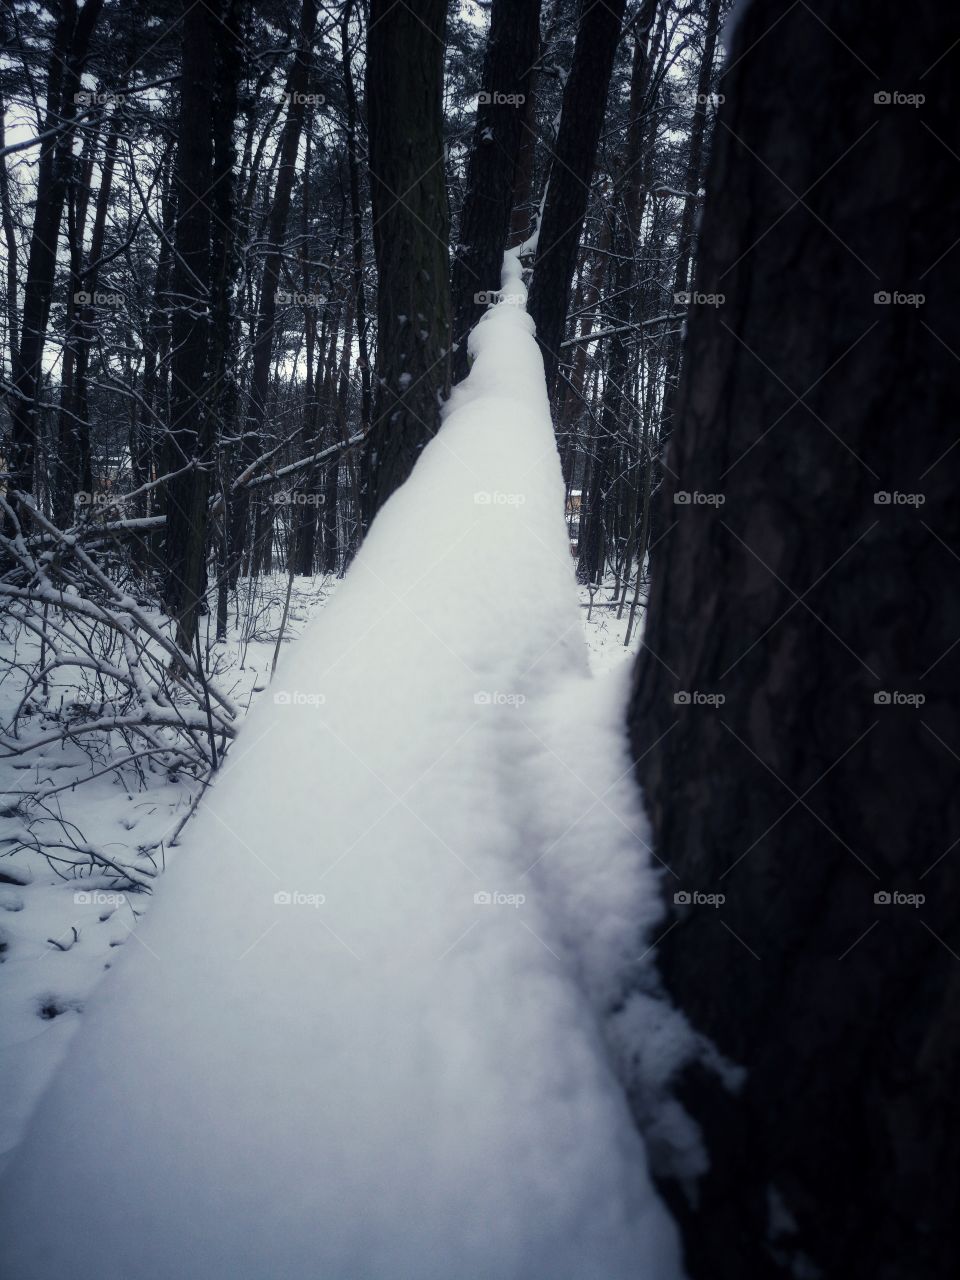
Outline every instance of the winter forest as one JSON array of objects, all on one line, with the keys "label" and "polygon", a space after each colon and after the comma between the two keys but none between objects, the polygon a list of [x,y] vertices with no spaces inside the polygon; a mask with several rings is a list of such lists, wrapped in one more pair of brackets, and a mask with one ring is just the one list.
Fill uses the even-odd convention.
[{"label": "winter forest", "polygon": [[960,21],[950,5],[858,0],[0,0],[0,1274],[16,1280],[953,1280],[960,1260],[960,435]]}]

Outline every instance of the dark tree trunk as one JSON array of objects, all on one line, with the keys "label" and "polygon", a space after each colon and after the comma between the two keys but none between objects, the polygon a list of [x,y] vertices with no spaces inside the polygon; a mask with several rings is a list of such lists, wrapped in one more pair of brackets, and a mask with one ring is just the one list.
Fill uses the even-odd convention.
[{"label": "dark tree trunk", "polygon": [[212,422],[205,400],[205,380],[210,334],[212,287],[209,192],[211,187],[213,154],[211,124],[215,96],[209,61],[217,20],[208,0],[187,0],[183,21],[180,115],[174,185],[176,203],[175,250],[171,285],[173,305],[170,420],[163,440],[162,465],[165,474],[178,473],[166,483],[165,579],[164,604],[177,621],[178,642],[186,652],[191,652],[205,579],[208,476],[208,451]]},{"label": "dark tree trunk", "polygon": [[[240,416],[240,397],[237,364],[240,335],[235,298],[243,259],[238,242],[237,194],[238,184],[235,124],[239,108],[239,84],[243,68],[241,31],[246,28],[249,12],[248,0],[226,0],[222,27],[218,32],[214,61],[218,107],[212,120],[213,172],[210,196],[212,217],[211,227],[212,281],[211,352],[209,360],[209,411],[213,416],[211,446],[218,431],[229,437],[235,434]],[[227,582],[229,575],[229,553],[228,538],[230,507],[229,480],[223,454],[218,451],[219,473],[211,478],[217,488],[220,501],[215,538],[217,550],[217,601],[216,640],[227,639]]]},{"label": "dark tree trunk", "polygon": [[452,274],[453,341],[457,345],[453,357],[453,381],[459,381],[468,373],[467,336],[486,308],[486,295],[499,291],[503,256],[507,242],[518,164],[525,132],[525,104],[530,93],[532,70],[538,54],[540,0],[494,0],[481,83],[481,97],[477,113]]},{"label": "dark tree trunk", "polygon": [[[725,295],[725,305],[693,307],[661,519],[675,524],[654,574],[649,620],[628,720],[672,911],[659,946],[666,987],[699,1031],[748,1074],[737,1093],[699,1066],[685,1072],[680,1095],[702,1130],[711,1165],[691,1200],[677,1183],[662,1183],[684,1235],[690,1277],[714,1280],[815,1275],[846,1280],[948,1280],[960,1255],[960,1110],[955,1093],[960,1075],[959,793],[960,597],[954,587],[960,550],[960,451],[956,447],[960,336],[955,284],[960,195],[954,146],[959,105],[955,62],[943,55],[957,37],[951,8],[828,0],[812,11],[779,0],[745,8],[725,84],[701,239],[698,291]],[[874,101],[879,91],[925,94],[922,107]],[[720,907],[675,901],[694,892],[726,895]],[[891,894],[924,895],[920,906],[889,900]],[[902,300],[875,306],[882,290]],[[721,493],[722,507],[696,499]]]},{"label": "dark tree trunk", "polygon": [[564,91],[560,125],[541,224],[528,309],[535,322],[545,368],[548,390],[551,394],[556,380],[570,291],[593,176],[596,153],[604,117],[606,97],[625,10],[625,0],[582,0],[573,61]]},{"label": "dark tree trunk", "polygon": [[352,0],[346,0],[340,26],[341,60],[347,119],[347,154],[350,200],[354,303],[356,319],[361,385],[361,429],[366,430],[370,424],[372,408],[368,324],[364,278],[363,213],[360,192],[360,175],[357,140],[357,120],[358,116],[349,42],[349,24],[352,11]]},{"label": "dark tree trunk", "polygon": [[[11,374],[16,371],[18,360],[18,293],[17,284],[18,246],[14,226],[6,156],[0,156],[0,210],[6,255],[5,306]],[[0,151],[6,146],[5,122],[7,106],[4,93],[0,82]],[[6,37],[5,25],[0,17],[0,32]]]},{"label": "dark tree trunk", "polygon": [[[170,342],[169,307],[169,290],[176,211],[171,168],[166,154],[161,162],[162,222],[152,299],[144,344],[144,370],[137,412],[130,431],[131,472],[136,489],[157,476],[162,411],[166,395],[168,359]],[[145,535],[134,538],[132,545],[135,562],[142,569],[161,558],[156,553],[160,539]],[[148,491],[132,510],[134,516],[150,516],[156,497],[156,491]]]},{"label": "dark tree trunk", "polygon": [[88,0],[79,10],[74,0],[65,0],[60,7],[49,68],[44,131],[57,130],[40,148],[37,171],[35,211],[25,282],[20,342],[14,374],[14,393],[10,398],[11,444],[8,462],[12,489],[32,494],[34,485],[34,464],[37,441],[37,403],[42,377],[43,352],[54,283],[58,242],[68,183],[72,168],[77,96],[90,38],[102,7],[102,0]]},{"label": "dark tree trunk", "polygon": [[379,280],[378,301],[377,386],[370,439],[364,455],[363,518],[366,527],[384,502],[408,477],[424,445],[438,430],[440,402],[449,392],[450,311],[448,245],[449,219],[445,184],[442,103],[446,0],[421,0],[415,8],[392,0],[372,0],[367,45],[367,96],[370,181],[374,245]]},{"label": "dark tree trunk", "polygon": [[[96,339],[96,305],[92,297],[98,290],[100,262],[103,252],[107,215],[111,196],[117,151],[121,106],[117,105],[113,112],[105,145],[100,185],[94,217],[89,260],[85,272],[82,266],[86,214],[89,195],[86,177],[72,214],[70,295],[67,304],[68,326],[63,361],[59,431],[59,453],[55,466],[54,518],[63,528],[71,523],[76,492],[92,488],[87,383],[90,350]],[[77,293],[90,295],[90,302],[77,297]]]},{"label": "dark tree trunk", "polygon": [[[704,155],[707,115],[715,54],[720,22],[720,0],[710,0],[705,19],[705,42],[698,76],[697,99],[694,109],[684,183],[685,196],[677,236],[672,303],[683,305],[679,295],[687,292],[694,247],[696,216],[699,205],[699,193],[704,173]],[[664,444],[669,440],[681,357],[681,342],[678,334],[669,341],[666,366],[664,401],[661,416],[661,439]]]}]

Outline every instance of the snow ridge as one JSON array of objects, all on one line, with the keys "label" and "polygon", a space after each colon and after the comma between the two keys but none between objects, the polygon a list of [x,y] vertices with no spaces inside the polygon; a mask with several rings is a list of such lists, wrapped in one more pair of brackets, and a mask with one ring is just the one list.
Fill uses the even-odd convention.
[{"label": "snow ridge", "polygon": [[254,708],[143,924],[91,1002],[70,1053],[6,1173],[0,1217],[9,1280],[132,1280],[324,1276],[336,1280],[638,1280],[674,1280],[680,1273],[674,1227],[651,1187],[644,1150],[611,1064],[603,1025],[657,915],[654,881],[641,845],[646,836],[621,729],[623,682],[590,679],[563,516],[563,482],[517,254],[505,260],[502,297],[471,334],[472,368],[410,479],[385,505],[334,600],[282,662],[270,693]]}]

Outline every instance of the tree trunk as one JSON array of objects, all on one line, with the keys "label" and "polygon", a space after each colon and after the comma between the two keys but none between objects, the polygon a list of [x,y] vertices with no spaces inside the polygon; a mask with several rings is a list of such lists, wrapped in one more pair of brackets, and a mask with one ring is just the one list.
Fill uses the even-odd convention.
[{"label": "tree trunk", "polygon": [[378,305],[377,386],[370,439],[364,455],[363,518],[366,528],[385,501],[408,477],[422,448],[438,429],[440,404],[449,392],[450,309],[448,248],[449,222],[445,183],[442,102],[446,0],[421,0],[415,8],[389,0],[372,0],[367,45],[367,94],[370,180],[374,246],[379,278]]},{"label": "tree trunk", "polygon": [[96,339],[96,304],[93,298],[98,289],[100,261],[102,255],[118,145],[120,115],[123,107],[118,104],[113,111],[105,145],[101,177],[94,218],[89,259],[86,271],[82,269],[84,236],[89,192],[85,188],[76,201],[71,230],[71,259],[70,294],[67,305],[68,325],[63,361],[59,431],[59,454],[56,460],[54,494],[54,518],[63,528],[72,522],[75,494],[92,487],[87,382],[90,349]]},{"label": "tree trunk", "polygon": [[588,203],[596,153],[604,117],[606,97],[625,10],[625,0],[582,0],[573,62],[564,90],[561,120],[540,229],[528,309],[535,322],[550,395],[556,382],[571,283],[576,265],[579,243]]},{"label": "tree trunk", "polygon": [[340,24],[341,64],[347,112],[347,157],[350,198],[354,307],[356,317],[361,385],[361,429],[366,430],[370,425],[372,405],[367,308],[366,303],[363,234],[363,207],[361,203],[357,139],[357,108],[349,41],[349,26],[353,0],[346,0]]},{"label": "tree trunk", "polygon": [[[179,647],[191,653],[206,583],[206,560],[211,466],[216,424],[216,392],[223,369],[227,333],[223,321],[225,278],[229,247],[219,223],[214,237],[220,258],[214,265],[211,248],[211,211],[229,192],[212,193],[215,182],[228,180],[227,172],[216,172],[220,165],[232,163],[232,147],[225,158],[222,139],[214,163],[214,119],[223,135],[225,118],[237,111],[236,78],[231,88],[223,74],[224,58],[237,76],[237,58],[226,51],[234,45],[234,4],[216,4],[214,0],[198,0],[183,12],[183,73],[180,82],[180,117],[175,191],[177,195],[177,224],[172,288],[174,307],[172,329],[173,354],[169,428],[164,437],[164,471],[180,473],[166,483],[166,578],[163,602],[176,619]],[[211,49],[220,49],[219,62],[211,75]]]},{"label": "tree trunk", "polygon": [[35,211],[25,282],[21,331],[14,378],[14,393],[10,398],[11,444],[8,462],[11,475],[10,488],[32,494],[34,485],[34,464],[37,441],[37,403],[42,377],[43,352],[55,277],[57,249],[68,182],[73,163],[73,145],[78,93],[90,38],[104,0],[89,0],[78,10],[75,0],[63,0],[58,17],[48,75],[44,131],[59,129],[41,146],[37,168]]},{"label": "tree trunk", "polygon": [[[826,0],[817,11],[778,0],[744,9],[724,90],[700,244],[699,292],[724,295],[724,305],[692,307],[661,525],[677,522],[655,567],[649,618],[628,720],[670,902],[659,958],[666,985],[693,1025],[747,1075],[734,1093],[702,1065],[686,1070],[679,1095],[701,1128],[710,1164],[691,1195],[675,1181],[662,1184],[683,1232],[691,1280],[810,1276],[864,1280],[947,1280],[960,1257],[960,1107],[960,1004],[958,727],[960,598],[952,588],[960,545],[960,450],[955,449],[960,340],[951,253],[960,220],[960,186],[952,148],[959,105],[955,63],[943,55],[957,36],[951,9]],[[919,108],[889,100],[893,91],[926,95]],[[696,894],[724,894],[721,906],[697,903]]]},{"label": "tree trunk", "polygon": [[[704,50],[700,65],[684,183],[685,194],[680,221],[677,231],[676,260],[674,271],[672,306],[680,303],[679,295],[687,292],[694,245],[696,216],[699,205],[699,191],[703,177],[707,113],[720,20],[720,0],[711,0],[705,18]],[[664,403],[661,418],[661,438],[664,444],[669,440],[681,357],[681,343],[679,335],[669,341],[665,377]]]},{"label": "tree trunk", "polygon": [[499,292],[503,256],[508,237],[518,163],[525,135],[525,103],[530,92],[532,70],[538,54],[540,0],[493,0],[484,66],[452,275],[453,338],[456,346],[453,358],[453,381],[460,381],[468,371],[467,336],[487,307],[487,295]]}]

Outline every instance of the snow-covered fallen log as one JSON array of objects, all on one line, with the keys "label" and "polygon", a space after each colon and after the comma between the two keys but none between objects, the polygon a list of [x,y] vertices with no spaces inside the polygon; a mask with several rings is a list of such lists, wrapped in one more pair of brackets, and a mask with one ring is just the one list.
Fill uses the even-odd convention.
[{"label": "snow-covered fallen log", "polygon": [[507,258],[501,300],[472,334],[475,364],[410,479],[383,508],[332,605],[282,661],[270,693],[253,709],[137,936],[91,1003],[72,1050],[4,1178],[0,1224],[11,1280],[67,1274],[79,1280],[319,1276],[348,1280],[670,1279],[679,1273],[673,1227],[650,1186],[644,1150],[612,1066],[604,1028],[658,916],[643,822],[619,725],[622,690],[589,680],[563,514],[563,486],[536,344],[516,260]]}]

